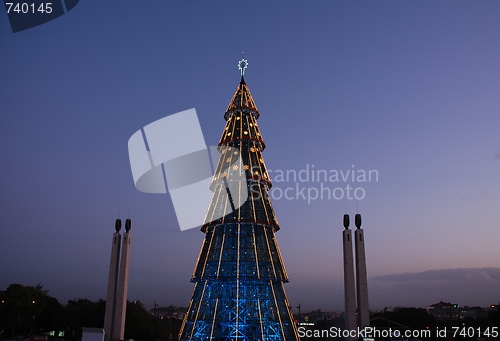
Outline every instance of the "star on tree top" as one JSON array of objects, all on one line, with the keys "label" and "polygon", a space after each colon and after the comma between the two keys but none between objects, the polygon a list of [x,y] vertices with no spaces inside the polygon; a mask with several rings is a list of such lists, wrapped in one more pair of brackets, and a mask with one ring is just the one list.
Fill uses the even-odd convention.
[{"label": "star on tree top", "polygon": [[245,70],[248,66],[248,61],[246,59],[242,59],[242,60],[238,62],[238,69],[240,70],[242,78],[244,76]]}]

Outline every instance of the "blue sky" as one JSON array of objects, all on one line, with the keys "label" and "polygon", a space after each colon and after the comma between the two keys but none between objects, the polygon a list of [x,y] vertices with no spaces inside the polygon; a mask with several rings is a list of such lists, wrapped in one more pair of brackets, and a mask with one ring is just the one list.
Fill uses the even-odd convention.
[{"label": "blue sky", "polygon": [[[12,34],[6,14],[0,14],[0,180],[0,272],[0,290],[14,282],[29,285],[40,283],[62,302],[79,297],[104,298],[114,219],[130,215],[133,223],[129,298],[152,306],[154,302],[187,306],[193,289],[190,279],[203,238],[198,229],[180,232],[169,195],[144,194],[135,189],[128,160],[127,141],[136,130],[165,116],[196,107],[207,145],[217,144],[224,126],[223,114],[240,80],[236,64],[243,51],[250,64],[245,78],[261,114],[259,124],[267,147],[263,155],[269,170],[302,170],[308,166],[328,170],[378,170],[378,182],[350,184],[366,191],[363,200],[272,200],[281,229],[277,236],[290,280],[286,287],[292,307],[300,303],[304,309],[342,310],[342,214],[360,212],[363,217],[369,278],[438,269],[499,267],[500,175],[500,19],[500,3],[493,1],[458,2],[385,1],[381,2],[216,2],[123,1],[81,2],[69,13],[40,27]],[[500,300],[479,289],[465,297],[442,289],[442,299],[484,305]],[[406,302],[380,302],[379,286],[369,288],[373,309]],[[275,182],[274,187],[284,189],[297,184]],[[421,307],[434,303],[433,298],[422,297]],[[500,288],[499,279],[487,282],[494,288]],[[317,188],[318,183],[299,184]],[[332,188],[346,184],[327,183]]]}]

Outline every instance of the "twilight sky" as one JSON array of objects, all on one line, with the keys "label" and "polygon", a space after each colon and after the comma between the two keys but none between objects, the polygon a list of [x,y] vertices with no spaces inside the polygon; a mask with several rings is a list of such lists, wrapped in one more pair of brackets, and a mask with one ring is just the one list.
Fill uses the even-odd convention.
[{"label": "twilight sky", "polygon": [[[400,305],[426,306],[441,300],[484,306],[500,301],[500,272],[500,254],[500,1],[452,2],[393,1],[227,2],[126,1],[81,1],[70,13],[39,27],[13,34],[3,8],[0,14],[0,212],[0,291],[15,282],[27,285],[41,284],[63,303],[75,298],[105,299],[112,234],[117,216],[132,218],[132,241],[129,290],[129,300],[139,300],[151,308],[155,300],[161,305],[187,306],[194,286],[189,282],[204,235],[197,229],[180,232],[169,195],[147,194],[135,190],[128,157],[127,141],[136,130],[163,117],[195,107],[207,145],[216,145],[224,127],[223,114],[239,82],[238,62],[243,51],[250,64],[245,79],[260,111],[259,123],[267,148],[262,155],[275,180],[271,197],[282,230],[276,233],[290,280],[286,287],[291,306],[306,309],[343,310],[342,253],[342,214],[361,212],[365,234],[371,309]],[[279,171],[312,169],[329,171],[377,170],[378,181],[305,182],[276,178]],[[357,188],[359,200],[319,198],[308,203],[297,191],[318,189]],[[288,188],[290,201],[278,194]]]}]

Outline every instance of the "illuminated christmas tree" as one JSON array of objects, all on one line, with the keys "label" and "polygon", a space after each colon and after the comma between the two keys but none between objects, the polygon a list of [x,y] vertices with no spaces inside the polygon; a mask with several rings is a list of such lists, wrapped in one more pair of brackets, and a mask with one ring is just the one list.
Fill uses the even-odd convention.
[{"label": "illuminated christmas tree", "polygon": [[224,115],[226,125],[218,146],[221,156],[210,187],[214,194],[201,230],[206,234],[191,281],[196,285],[179,336],[183,340],[299,340],[296,328],[284,288],[284,284],[288,279],[275,235],[279,228],[268,194],[272,185],[262,155],[265,146],[257,121],[260,115],[244,79],[244,73],[248,63],[244,58],[238,64],[241,74],[241,81]]}]

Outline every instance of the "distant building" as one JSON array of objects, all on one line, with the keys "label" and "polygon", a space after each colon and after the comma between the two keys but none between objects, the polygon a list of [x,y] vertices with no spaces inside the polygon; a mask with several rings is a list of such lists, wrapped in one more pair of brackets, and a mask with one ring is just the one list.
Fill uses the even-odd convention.
[{"label": "distant building", "polygon": [[[302,316],[303,320],[308,322],[325,321],[329,321],[340,317],[344,315],[343,312],[339,312],[335,311],[334,312],[326,311],[322,311],[321,309],[317,309],[309,312],[303,313]],[[292,314],[294,315],[294,319],[298,321],[298,314]]]},{"label": "distant building", "polygon": [[461,319],[469,318],[480,319],[486,318],[488,314],[487,310],[481,307],[470,307],[467,306],[459,308],[459,315]]},{"label": "distant building", "polygon": [[156,318],[161,319],[169,319],[171,316],[174,320],[175,319],[183,320],[187,311],[187,308],[183,307],[167,306],[169,307],[156,307],[156,309],[153,308],[149,310],[151,315],[155,315]]},{"label": "distant building", "polygon": [[491,304],[490,307],[489,307],[485,310],[490,311],[500,311],[500,304]]},{"label": "distant building", "polygon": [[460,317],[460,310],[458,304],[454,304],[449,302],[444,302],[442,301],[432,305],[427,308],[428,313],[434,317],[439,320],[452,320],[457,321]]}]

